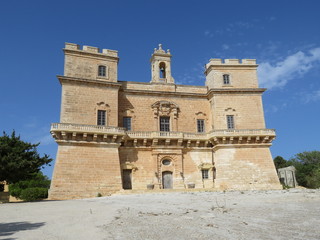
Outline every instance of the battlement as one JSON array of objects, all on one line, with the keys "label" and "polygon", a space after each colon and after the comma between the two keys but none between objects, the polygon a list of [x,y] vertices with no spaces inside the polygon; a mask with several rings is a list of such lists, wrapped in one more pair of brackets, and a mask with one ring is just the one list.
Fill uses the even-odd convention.
[{"label": "battlement", "polygon": [[85,52],[92,53],[100,54],[113,57],[118,57],[118,51],[115,50],[105,49],[100,50],[100,49],[96,47],[88,46],[84,45],[81,50],[80,45],[72,43],[65,43],[65,49],[69,50],[73,50]]},{"label": "battlement", "polygon": [[206,63],[206,68],[208,68],[211,66],[219,65],[222,66],[227,66],[232,65],[232,66],[236,65],[241,66],[256,66],[256,59],[210,59],[209,63],[207,65]]}]

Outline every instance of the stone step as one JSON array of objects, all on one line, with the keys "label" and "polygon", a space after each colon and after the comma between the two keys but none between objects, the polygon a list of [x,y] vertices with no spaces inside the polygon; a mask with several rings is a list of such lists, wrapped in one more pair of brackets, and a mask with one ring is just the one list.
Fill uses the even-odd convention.
[{"label": "stone step", "polygon": [[121,190],[115,193],[115,195],[120,195],[135,194],[139,194],[158,193],[164,193],[183,192],[214,192],[221,191],[221,190],[213,188],[194,188],[192,189],[149,189],[151,190],[145,189],[139,189],[125,190]]}]

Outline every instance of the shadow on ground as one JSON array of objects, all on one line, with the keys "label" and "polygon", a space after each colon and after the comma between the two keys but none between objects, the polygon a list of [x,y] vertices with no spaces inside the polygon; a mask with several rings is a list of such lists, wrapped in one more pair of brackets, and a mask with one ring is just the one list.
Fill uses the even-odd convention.
[{"label": "shadow on ground", "polygon": [[46,223],[42,222],[36,223],[24,222],[13,222],[9,223],[0,223],[0,238],[1,240],[13,240],[16,238],[1,238],[2,237],[10,236],[11,235],[17,232],[21,231],[32,230],[41,227]]}]

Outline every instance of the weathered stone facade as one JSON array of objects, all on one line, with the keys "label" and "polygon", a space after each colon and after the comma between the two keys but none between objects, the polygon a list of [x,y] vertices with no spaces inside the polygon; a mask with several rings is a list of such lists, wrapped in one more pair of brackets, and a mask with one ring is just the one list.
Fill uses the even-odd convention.
[{"label": "weathered stone facade", "polygon": [[165,188],[184,189],[189,187],[223,189],[281,189],[273,163],[269,148],[275,136],[274,130],[265,128],[264,116],[261,96],[265,89],[259,88],[256,71],[257,67],[255,60],[244,59],[240,61],[236,59],[211,59],[206,66],[206,86],[188,86],[175,84],[171,72],[171,55],[169,50],[165,51],[160,47],[154,50],[151,60],[151,83],[117,81],[117,65],[119,60],[117,51],[104,49],[100,53],[98,48],[86,46],[81,50],[77,44],[66,43],[64,76],[58,76],[62,89],[62,97],[60,123],[53,123],[50,131],[58,144],[58,152],[49,195],[50,199],[64,199],[88,197],[113,193],[123,189],[161,189]]}]

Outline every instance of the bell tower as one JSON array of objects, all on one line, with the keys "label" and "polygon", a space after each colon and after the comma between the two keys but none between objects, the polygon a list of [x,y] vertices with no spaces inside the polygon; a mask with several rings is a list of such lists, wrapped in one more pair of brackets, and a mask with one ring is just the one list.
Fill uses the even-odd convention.
[{"label": "bell tower", "polygon": [[169,83],[174,84],[174,80],[172,76],[171,75],[171,56],[169,48],[167,51],[166,51],[162,49],[162,44],[159,44],[159,49],[155,48],[151,58],[150,60],[151,64],[151,72],[152,76],[151,83]]}]

